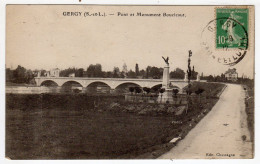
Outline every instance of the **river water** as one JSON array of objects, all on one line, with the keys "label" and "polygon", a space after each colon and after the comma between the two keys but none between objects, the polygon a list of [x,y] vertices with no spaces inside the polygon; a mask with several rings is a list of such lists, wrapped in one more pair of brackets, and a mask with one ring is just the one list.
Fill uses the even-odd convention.
[{"label": "river water", "polygon": [[61,87],[53,87],[37,86],[6,86],[6,93],[21,94],[33,94],[50,93],[60,93],[61,91]]}]

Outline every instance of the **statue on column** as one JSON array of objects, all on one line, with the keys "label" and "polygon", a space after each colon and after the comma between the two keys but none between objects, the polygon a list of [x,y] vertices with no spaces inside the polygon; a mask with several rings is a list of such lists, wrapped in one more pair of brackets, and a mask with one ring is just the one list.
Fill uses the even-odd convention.
[{"label": "statue on column", "polygon": [[200,75],[198,73],[197,78],[197,79],[195,80],[200,81]]},{"label": "statue on column", "polygon": [[40,77],[41,73],[41,71],[38,71],[37,73],[37,77]]},{"label": "statue on column", "polygon": [[185,74],[184,81],[187,82],[188,80],[188,75],[186,71]]},{"label": "statue on column", "polygon": [[165,59],[162,55],[162,57],[167,65],[169,65],[169,61],[168,63],[169,60],[169,57],[168,57]]}]

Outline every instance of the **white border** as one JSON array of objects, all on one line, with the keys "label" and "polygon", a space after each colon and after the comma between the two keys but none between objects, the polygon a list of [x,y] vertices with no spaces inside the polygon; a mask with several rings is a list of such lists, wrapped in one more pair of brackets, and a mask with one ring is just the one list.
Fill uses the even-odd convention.
[{"label": "white border", "polygon": [[81,0],[81,2],[78,0],[0,0],[0,163],[44,163],[48,162],[53,163],[69,163],[73,162],[80,163],[121,163],[142,163],[146,162],[150,164],[155,163],[196,163],[200,164],[209,163],[213,164],[218,163],[230,163],[230,162],[239,164],[250,163],[260,163],[259,144],[259,137],[260,139],[259,131],[260,119],[258,119],[260,112],[260,106],[259,97],[260,89],[259,87],[260,81],[258,73],[260,72],[260,65],[255,64],[255,103],[255,157],[253,160],[133,160],[72,160],[74,161],[66,160],[46,160],[48,161],[40,160],[21,160],[17,161],[5,159],[5,18],[6,10],[5,8],[6,4],[112,4],[125,5],[129,4],[146,5],[255,5],[255,63],[260,63],[259,58],[260,60],[259,45],[260,45],[259,38],[259,31],[260,27],[259,18],[260,13],[259,10],[260,5],[260,1],[256,0],[212,0],[214,1],[206,0]]}]

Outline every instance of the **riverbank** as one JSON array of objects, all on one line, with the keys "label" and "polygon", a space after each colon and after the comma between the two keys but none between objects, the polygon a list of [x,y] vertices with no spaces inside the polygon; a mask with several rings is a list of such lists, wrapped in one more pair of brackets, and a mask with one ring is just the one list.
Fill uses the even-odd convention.
[{"label": "riverbank", "polygon": [[254,105],[255,107],[254,92],[254,87],[252,86],[250,87],[246,85],[243,86],[243,87],[246,94],[245,99],[245,104],[247,117],[247,121],[248,127],[250,134],[250,140],[253,144],[252,149],[252,151],[254,151],[255,135],[255,110]]},{"label": "riverbank", "polygon": [[122,159],[137,158],[156,158],[173,147],[177,143],[169,143],[173,138],[177,137],[184,138],[187,133],[209,112],[212,107],[216,103],[217,99],[208,99],[209,102],[199,107],[194,105],[194,110],[189,110],[186,115],[186,108],[182,106],[173,106],[166,104],[152,104],[128,102],[124,102],[124,96],[90,96],[82,94],[30,94],[28,95],[6,94],[6,155],[12,159],[99,159],[118,158]]}]

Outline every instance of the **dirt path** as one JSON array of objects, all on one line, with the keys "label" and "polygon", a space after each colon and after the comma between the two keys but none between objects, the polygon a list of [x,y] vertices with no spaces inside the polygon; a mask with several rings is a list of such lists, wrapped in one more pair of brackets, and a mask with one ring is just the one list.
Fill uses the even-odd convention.
[{"label": "dirt path", "polygon": [[[236,85],[228,84],[226,88],[222,94],[219,100],[210,113],[209,113],[198,123],[196,127],[190,131],[188,135],[173,148],[168,152],[160,157],[160,159],[176,159],[199,158],[208,158],[212,159],[217,158],[252,158],[252,144],[250,141],[250,135],[248,130],[247,125],[244,100],[245,95],[244,91],[240,85]],[[241,136],[245,135],[246,139]]]}]

